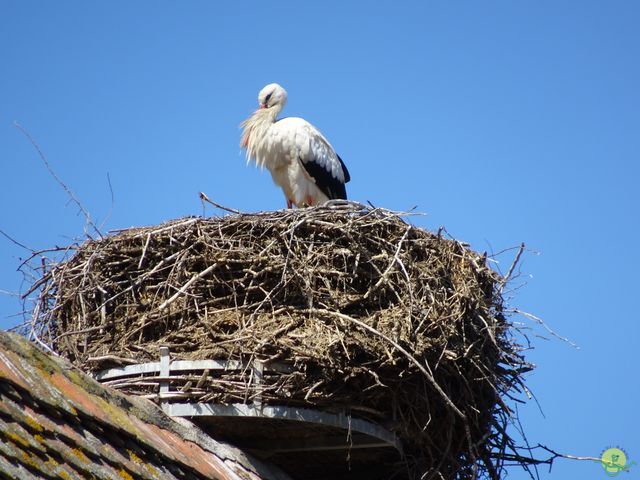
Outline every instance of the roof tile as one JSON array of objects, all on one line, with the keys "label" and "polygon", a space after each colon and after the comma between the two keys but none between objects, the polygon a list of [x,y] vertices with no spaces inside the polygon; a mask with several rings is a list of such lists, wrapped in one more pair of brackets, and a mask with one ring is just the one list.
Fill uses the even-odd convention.
[{"label": "roof tile", "polygon": [[141,480],[202,479],[238,480],[285,479],[286,475],[230,447],[205,437],[196,427],[188,427],[169,418],[155,405],[144,399],[129,397],[104,387],[63,360],[47,355],[18,335],[0,332],[0,477],[19,478],[69,479],[76,478]]}]

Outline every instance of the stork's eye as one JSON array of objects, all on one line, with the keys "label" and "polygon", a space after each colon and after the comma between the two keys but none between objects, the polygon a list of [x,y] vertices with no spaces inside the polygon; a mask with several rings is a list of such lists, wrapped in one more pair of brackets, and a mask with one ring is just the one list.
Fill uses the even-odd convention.
[{"label": "stork's eye", "polygon": [[265,98],[265,105],[268,104],[269,101],[272,96],[273,92],[269,93]]}]

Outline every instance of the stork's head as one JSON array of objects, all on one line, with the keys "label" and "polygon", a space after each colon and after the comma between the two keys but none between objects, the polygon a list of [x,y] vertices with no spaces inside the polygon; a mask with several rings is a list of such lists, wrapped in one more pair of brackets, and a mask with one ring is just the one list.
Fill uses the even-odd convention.
[{"label": "stork's head", "polygon": [[271,83],[263,88],[260,92],[258,97],[260,109],[269,109],[274,108],[278,111],[282,109],[287,100],[287,91],[277,83]]}]

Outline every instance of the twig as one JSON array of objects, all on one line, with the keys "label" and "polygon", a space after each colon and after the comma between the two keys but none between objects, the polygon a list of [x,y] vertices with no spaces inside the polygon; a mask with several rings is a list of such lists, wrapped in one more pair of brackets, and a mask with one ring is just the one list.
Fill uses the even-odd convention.
[{"label": "twig", "polygon": [[7,238],[10,241],[16,245],[32,253],[34,252],[34,250],[26,246],[13,238],[2,230],[0,230],[0,234]]},{"label": "twig", "polygon": [[200,191],[199,195],[200,199],[204,202],[206,202],[214,206],[219,209],[232,213],[241,215],[244,212],[227,207],[221,205],[209,199],[205,193]]},{"label": "twig", "polygon": [[91,362],[98,363],[103,362],[110,361],[121,364],[126,364],[131,365],[138,364],[140,361],[129,358],[126,358],[115,355],[101,355],[103,356],[90,357],[86,359],[86,362]]},{"label": "twig", "polygon": [[37,143],[26,129],[16,122],[14,122],[14,126],[23,133],[35,149],[51,175],[57,183],[61,186],[71,199],[77,206],[85,218],[87,225],[91,226],[101,239],[103,236],[98,228],[93,222],[89,213],[66,184],[61,181],[50,165],[42,151]]},{"label": "twig", "polygon": [[168,307],[174,301],[180,296],[194,283],[198,280],[205,276],[213,270],[216,266],[218,265],[214,263],[199,273],[195,275],[187,282],[171,297],[160,305],[157,309],[161,311]]},{"label": "twig", "polygon": [[139,270],[142,266],[150,241],[151,237],[151,233],[148,233],[144,244],[143,250],[138,263],[138,268]]},{"label": "twig", "polygon": [[371,292],[377,290],[383,282],[384,283],[387,279],[387,277],[393,266],[396,262],[400,266],[405,274],[406,276],[406,271],[402,263],[399,258],[399,254],[403,243],[412,227],[408,226],[405,231],[398,243],[393,258],[374,286],[367,291],[364,296],[365,299],[369,297]]},{"label": "twig", "polygon": [[516,454],[504,454],[505,458],[510,460],[524,463],[534,465],[547,464],[551,466],[557,458],[562,458],[581,461],[591,461],[602,462],[601,458],[586,456],[578,456],[560,453],[542,444],[538,444],[534,447],[530,448],[530,450],[543,449],[552,455],[551,457],[544,459],[540,459],[533,457],[528,457]]},{"label": "twig", "polygon": [[601,462],[601,458],[586,456],[578,456],[567,454],[559,453],[543,445],[538,444],[539,447],[547,451],[553,455],[552,460],[556,458],[564,458],[573,460],[586,461],[594,461]]},{"label": "twig", "polygon": [[526,243],[522,242],[516,255],[506,275],[501,279],[498,291],[502,293],[503,289],[510,279],[516,267],[525,248],[525,244]]},{"label": "twig", "polygon": [[114,208],[115,200],[114,192],[109,173],[107,173],[107,181],[109,189],[111,201],[109,210],[100,225],[100,229],[101,227],[102,229],[111,216]]},{"label": "twig", "polygon": [[561,336],[552,329],[540,318],[534,315],[516,308],[508,310],[511,312],[522,315],[534,321],[543,327],[548,332],[553,336],[567,343],[573,347],[579,350],[580,346],[570,340],[569,338]]}]

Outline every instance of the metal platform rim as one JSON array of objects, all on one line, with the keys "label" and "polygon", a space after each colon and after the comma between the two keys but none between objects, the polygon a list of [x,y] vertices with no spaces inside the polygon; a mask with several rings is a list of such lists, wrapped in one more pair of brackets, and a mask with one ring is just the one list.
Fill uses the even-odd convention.
[{"label": "metal platform rim", "polygon": [[[379,425],[350,415],[344,412],[334,413],[314,409],[273,405],[229,404],[207,403],[172,403],[164,402],[160,404],[165,413],[173,417],[187,417],[187,418],[208,416],[213,417],[248,417],[303,422],[319,425],[344,429],[351,435],[353,432],[376,438],[379,442],[367,442],[365,448],[393,448],[402,453],[402,445],[397,435]],[[355,444],[350,447],[359,448]]]}]

